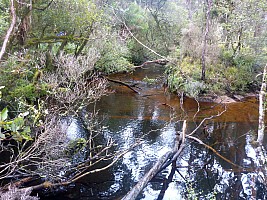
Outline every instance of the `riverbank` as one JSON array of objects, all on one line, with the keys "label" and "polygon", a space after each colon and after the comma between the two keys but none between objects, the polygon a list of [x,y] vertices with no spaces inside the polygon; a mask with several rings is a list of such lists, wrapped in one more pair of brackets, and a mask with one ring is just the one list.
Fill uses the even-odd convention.
[{"label": "riverbank", "polygon": [[197,101],[204,102],[217,103],[228,104],[240,102],[247,101],[249,99],[254,99],[254,101],[257,101],[258,97],[258,94],[256,93],[246,93],[248,94],[239,95],[241,94],[234,95],[228,96],[230,95],[200,95],[197,99],[199,100]]}]

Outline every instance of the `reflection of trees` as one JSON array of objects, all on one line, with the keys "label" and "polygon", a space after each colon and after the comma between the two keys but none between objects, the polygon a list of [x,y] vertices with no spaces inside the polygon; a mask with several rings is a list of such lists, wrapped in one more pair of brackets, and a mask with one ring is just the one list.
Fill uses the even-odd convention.
[{"label": "reflection of trees", "polygon": [[[216,194],[217,199],[264,199],[266,195],[265,193],[266,187],[261,179],[260,174],[256,172],[258,170],[252,167],[256,166],[255,159],[248,155],[248,148],[252,148],[249,140],[245,139],[247,135],[251,134],[250,127],[245,124],[239,123],[225,123],[223,129],[220,129],[222,125],[217,123],[213,124],[209,124],[213,126],[213,132],[208,139],[203,136],[202,141],[212,146],[219,151],[224,156],[239,166],[244,166],[244,159],[251,162],[249,166],[245,166],[250,168],[234,168],[228,163],[218,158],[214,153],[200,145],[193,142],[187,147],[187,151],[183,156],[186,160],[188,164],[187,173],[189,181],[185,184],[189,185],[192,184],[194,191],[198,198],[202,198],[212,193]],[[185,196],[187,196],[187,190],[185,190]]]}]

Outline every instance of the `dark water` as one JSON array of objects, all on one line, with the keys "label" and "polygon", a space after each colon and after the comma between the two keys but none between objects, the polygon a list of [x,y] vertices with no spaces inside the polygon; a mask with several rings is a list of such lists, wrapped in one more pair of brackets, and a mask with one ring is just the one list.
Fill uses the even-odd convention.
[{"label": "dark water", "polygon": [[[164,90],[162,74],[164,69],[157,66],[152,66],[145,70],[138,70],[131,75],[125,74],[117,75],[111,78],[118,80],[126,81],[130,84],[137,84],[140,94],[135,93],[128,88],[117,84],[111,84],[111,93],[100,100],[96,108],[103,119],[102,124],[105,128],[103,139],[113,138],[118,145],[116,150],[126,149],[140,138],[144,142],[128,153],[114,166],[108,170],[85,178],[67,191],[61,192],[65,199],[119,199],[125,195],[143,176],[153,165],[161,155],[173,148],[176,132],[182,129],[182,120],[188,119],[187,134],[193,131],[204,117],[214,115],[223,110],[225,106],[208,103],[200,103],[200,110],[196,101],[185,97],[181,105],[181,99],[176,95],[170,94]],[[265,180],[266,175],[265,170],[255,152],[253,145],[257,132],[258,108],[256,98],[249,98],[245,101],[227,105],[227,111],[219,117],[207,121],[198,130],[195,135],[223,156],[240,167],[236,167],[220,158],[210,150],[195,142],[188,140],[184,149],[177,162],[177,168],[174,172],[170,166],[157,175],[147,186],[139,196],[138,199],[152,200],[157,199],[173,200],[177,199],[267,199]],[[145,82],[148,78],[151,84]],[[166,185],[168,177],[170,181]]]}]

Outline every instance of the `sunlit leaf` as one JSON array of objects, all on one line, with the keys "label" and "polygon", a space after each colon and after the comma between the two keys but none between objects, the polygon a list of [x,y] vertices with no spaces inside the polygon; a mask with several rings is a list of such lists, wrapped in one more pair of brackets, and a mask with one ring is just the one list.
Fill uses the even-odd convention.
[{"label": "sunlit leaf", "polygon": [[11,131],[16,132],[22,128],[24,124],[24,119],[20,117],[14,119],[12,124],[11,125]]},{"label": "sunlit leaf", "polygon": [[6,139],[5,134],[0,133],[0,139],[5,139],[5,137]]},{"label": "sunlit leaf", "polygon": [[8,115],[8,109],[6,108],[4,108],[1,113],[0,120],[1,121],[5,121],[7,119]]}]

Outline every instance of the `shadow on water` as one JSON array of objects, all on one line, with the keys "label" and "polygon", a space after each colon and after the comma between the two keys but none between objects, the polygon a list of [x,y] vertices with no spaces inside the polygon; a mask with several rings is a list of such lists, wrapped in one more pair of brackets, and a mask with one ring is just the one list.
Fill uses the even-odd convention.
[{"label": "shadow on water", "polygon": [[[106,117],[102,124],[105,128],[103,138],[111,137],[115,139],[120,150],[128,148],[138,138],[143,137],[143,143],[128,153],[112,168],[103,172],[86,177],[73,187],[64,192],[64,199],[119,199],[129,191],[152,166],[158,158],[173,147],[176,132],[181,130],[183,118],[189,119],[187,133],[191,132],[203,118],[216,114],[223,109],[221,105],[217,105],[213,103],[200,103],[200,112],[195,99],[184,98],[183,106],[184,112],[181,108],[179,96],[167,93],[164,89],[162,76],[164,69],[152,66],[146,70],[138,70],[131,75],[127,74],[114,75],[113,79],[120,80],[136,86],[140,94],[135,94],[127,87],[116,84],[111,84],[111,94],[102,98],[96,105],[100,115]],[[148,185],[139,196],[138,199],[152,200],[157,199],[267,199],[266,187],[264,183],[265,178],[257,159],[256,153],[253,147],[253,142],[256,138],[258,114],[258,106],[255,98],[249,98],[244,101],[227,105],[227,111],[222,115],[207,122],[197,131],[196,136],[215,149],[222,155],[240,167],[235,167],[220,158],[208,149],[192,141],[188,142],[177,162],[176,170],[170,166],[159,173]],[[153,80],[152,84],[143,80]],[[91,108],[87,108],[89,113]]]}]

